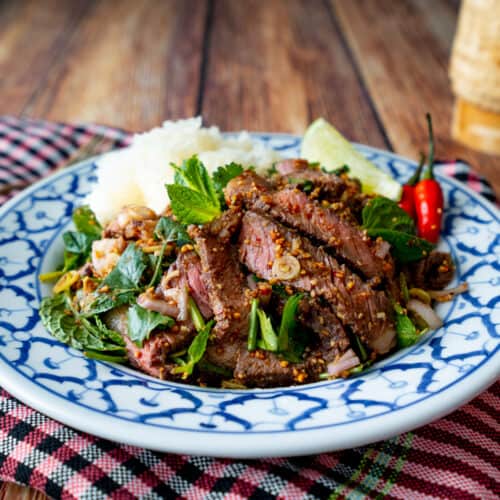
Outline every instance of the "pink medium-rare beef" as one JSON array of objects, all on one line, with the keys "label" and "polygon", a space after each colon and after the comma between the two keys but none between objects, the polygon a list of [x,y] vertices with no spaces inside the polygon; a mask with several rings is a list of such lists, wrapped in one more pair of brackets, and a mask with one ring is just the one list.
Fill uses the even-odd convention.
[{"label": "pink medium-rare beef", "polygon": [[107,312],[104,319],[108,327],[120,333],[126,344],[127,353],[130,363],[138,369],[155,377],[165,379],[170,378],[174,378],[170,371],[176,364],[167,362],[167,356],[187,347],[190,344],[196,333],[192,325],[188,322],[182,323],[178,323],[168,330],[159,330],[151,334],[143,343],[142,347],[138,347],[134,342],[130,340],[128,333],[127,310],[126,305]]},{"label": "pink medium-rare beef", "polygon": [[[373,241],[357,226],[334,210],[321,206],[316,200],[312,200],[303,192],[297,189],[287,188],[273,193],[273,206],[270,213],[280,221],[310,235],[326,244],[337,254],[348,262],[351,266],[360,271],[368,278],[392,276],[394,268],[394,264],[386,246],[381,240]],[[385,251],[381,252],[378,247],[383,245]]]},{"label": "pink medium-rare beef", "polygon": [[226,187],[226,198],[228,203],[243,204],[249,209],[270,215],[286,225],[302,231],[327,244],[334,253],[346,261],[353,267],[369,278],[376,278],[380,279],[393,274],[394,264],[387,247],[383,242],[371,240],[351,218],[347,210],[346,217],[340,212],[328,207],[324,207],[317,201],[309,198],[306,193],[292,187],[274,190],[266,180],[251,171],[247,171],[242,175],[231,180]]},{"label": "pink medium-rare beef", "polygon": [[[322,296],[331,304],[338,318],[365,342],[380,354],[386,352],[393,346],[395,334],[390,304],[384,293],[373,289],[345,266],[340,264],[320,247],[313,245],[308,239],[267,217],[248,210],[243,217],[239,243],[240,259],[243,264],[260,278],[284,284],[308,293],[313,297]],[[294,262],[298,273],[285,280],[276,274],[276,262],[278,258],[280,262]]]},{"label": "pink medium-rare beef", "polygon": [[246,279],[241,271],[237,253],[237,249],[212,234],[204,228],[192,226],[188,229],[195,242],[202,266],[202,279],[208,292],[208,300],[216,323],[213,329],[214,337],[218,340],[246,336],[248,331],[248,318],[250,307],[249,292]]}]

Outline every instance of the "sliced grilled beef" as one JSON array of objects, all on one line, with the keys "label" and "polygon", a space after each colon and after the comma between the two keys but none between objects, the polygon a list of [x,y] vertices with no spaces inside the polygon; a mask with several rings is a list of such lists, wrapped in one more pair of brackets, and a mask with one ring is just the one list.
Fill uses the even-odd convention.
[{"label": "sliced grilled beef", "polygon": [[190,235],[195,241],[202,265],[202,280],[207,288],[210,307],[213,312],[216,323],[213,330],[213,334],[217,340],[245,336],[247,332],[248,319],[250,304],[246,280],[241,271],[238,259],[237,250],[216,236],[212,235],[207,229],[191,226]]},{"label": "sliced grilled beef", "polygon": [[216,365],[221,366],[230,370],[234,370],[241,350],[246,349],[246,347],[241,339],[237,338],[227,339],[219,341],[210,341],[205,352],[205,356],[208,361]]},{"label": "sliced grilled beef", "polygon": [[292,364],[287,361],[279,359],[274,353],[262,350],[258,350],[250,352],[245,348],[240,351],[234,374],[236,379],[249,387],[255,386],[260,387],[279,386],[303,383],[307,380],[308,376],[303,364]]},{"label": "sliced grilled beef", "polygon": [[[243,217],[239,243],[240,259],[247,268],[261,278],[289,285],[296,289],[308,292],[313,297],[322,296],[328,300],[333,307],[338,318],[349,327],[376,351],[382,353],[386,352],[393,346],[395,334],[390,312],[390,304],[384,293],[374,290],[346,267],[340,264],[320,247],[313,245],[308,239],[265,216],[249,211]],[[281,263],[286,265],[282,275]],[[294,274],[284,278],[288,271]]]},{"label": "sliced grilled beef", "polygon": [[455,271],[455,267],[449,253],[437,251],[432,251],[427,257],[409,266],[410,283],[416,287],[425,289],[436,290],[444,289],[452,280]]},{"label": "sliced grilled beef", "polygon": [[187,347],[195,336],[195,331],[193,327],[190,323],[178,323],[168,330],[164,330],[153,332],[147,340],[145,340],[142,347],[138,347],[135,343],[131,341],[128,335],[127,316],[127,307],[123,306],[115,309],[106,314],[105,321],[108,327],[120,333],[125,341],[129,360],[131,364],[144,372],[156,377],[164,379],[171,378],[179,378],[174,376],[169,372],[176,364],[167,362],[167,355],[175,352]]},{"label": "sliced grilled beef", "polygon": [[279,174],[292,182],[296,180],[304,180],[309,181],[319,188],[330,197],[335,200],[339,199],[345,190],[354,190],[359,193],[359,184],[350,179],[344,179],[339,176],[322,172],[317,166],[311,165],[305,160],[301,159],[286,159],[276,164],[276,168]]},{"label": "sliced grilled beef", "polygon": [[226,188],[226,196],[229,203],[243,203],[249,209],[263,213],[268,213],[283,223],[304,232],[325,243],[338,255],[344,259],[353,267],[369,278],[391,276],[393,272],[394,264],[386,246],[380,241],[372,241],[351,219],[349,213],[323,207],[318,201],[310,199],[304,192],[294,188],[287,188],[276,191],[272,190],[268,182],[253,172],[247,171],[242,175],[232,180]]},{"label": "sliced grilled beef", "polygon": [[241,210],[235,209],[230,209],[222,213],[221,217],[218,217],[205,226],[206,229],[212,236],[216,236],[221,242],[228,243],[232,237],[239,229],[241,224],[242,214]]}]

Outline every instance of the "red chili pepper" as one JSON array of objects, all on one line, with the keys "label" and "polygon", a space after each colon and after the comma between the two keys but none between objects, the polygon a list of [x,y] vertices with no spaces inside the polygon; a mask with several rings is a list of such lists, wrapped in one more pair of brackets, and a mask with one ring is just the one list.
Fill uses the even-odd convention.
[{"label": "red chili pepper", "polygon": [[418,183],[415,188],[415,206],[417,218],[418,235],[432,243],[437,243],[440,234],[443,211],[444,201],[442,190],[438,182],[435,180],[433,171],[434,163],[434,141],[431,116],[428,114],[426,115],[429,131],[429,166]]},{"label": "red chili pepper", "polygon": [[401,199],[398,205],[409,215],[414,219],[416,219],[415,201],[415,184],[419,181],[422,169],[425,162],[425,155],[421,154],[419,164],[417,169],[411,178],[403,186],[403,190]]}]

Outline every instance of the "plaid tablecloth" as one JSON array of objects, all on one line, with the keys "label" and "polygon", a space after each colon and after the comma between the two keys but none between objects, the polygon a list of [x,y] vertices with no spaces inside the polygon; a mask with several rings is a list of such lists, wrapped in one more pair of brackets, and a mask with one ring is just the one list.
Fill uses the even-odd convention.
[{"label": "plaid tablecloth", "polygon": [[[500,497],[500,383],[498,382],[473,401],[439,421],[409,433],[369,446],[315,456],[258,460],[227,460],[205,457],[164,454],[108,441],[69,428],[24,405],[0,388],[0,479],[34,487],[54,498],[72,499],[81,498],[205,498],[209,499],[274,498],[335,498],[464,499],[468,498],[495,499]],[[94,125],[70,125],[0,116],[0,204],[24,187],[50,173],[96,136],[107,137],[106,148],[124,146],[131,137],[125,131]],[[495,197],[487,183],[462,162],[446,162],[437,167],[445,174],[454,176],[491,200]]]}]

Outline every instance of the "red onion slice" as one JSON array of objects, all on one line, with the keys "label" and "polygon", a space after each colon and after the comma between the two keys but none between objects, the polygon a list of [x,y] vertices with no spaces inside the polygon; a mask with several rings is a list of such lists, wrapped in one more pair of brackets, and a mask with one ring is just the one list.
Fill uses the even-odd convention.
[{"label": "red onion slice", "polygon": [[177,316],[179,312],[178,308],[174,305],[168,303],[161,299],[153,298],[146,293],[140,294],[137,299],[137,304],[146,309],[157,312],[161,314],[173,317]]}]

